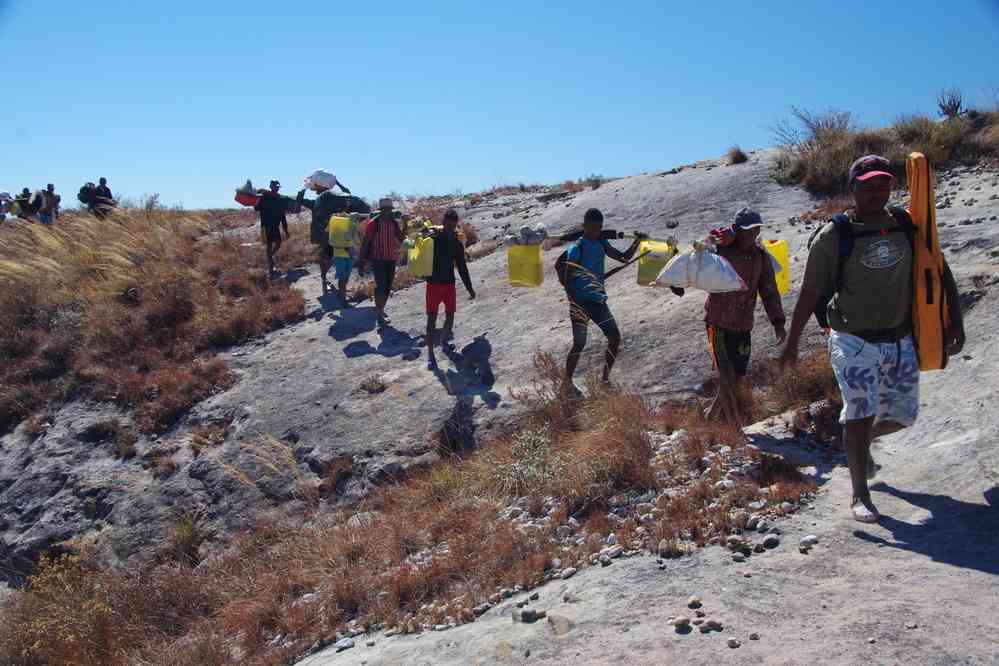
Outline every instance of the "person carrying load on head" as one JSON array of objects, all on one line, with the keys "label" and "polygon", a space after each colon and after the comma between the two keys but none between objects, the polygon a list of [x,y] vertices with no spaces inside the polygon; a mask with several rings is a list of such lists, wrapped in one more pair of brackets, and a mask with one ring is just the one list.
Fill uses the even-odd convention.
[{"label": "person carrying load on head", "polygon": [[705,413],[706,418],[713,420],[720,417],[740,428],[744,426],[749,416],[748,407],[745,403],[742,384],[748,369],[751,353],[751,336],[758,296],[762,301],[779,345],[786,339],[785,317],[770,256],[758,243],[763,220],[758,212],[744,207],[736,215],[732,226],[712,233],[711,238],[716,247],[716,253],[728,261],[747,286],[747,290],[708,294],[705,305],[705,321],[709,348],[718,376],[718,392]]},{"label": "person carrying load on head", "polygon": [[345,192],[350,193],[337,179],[334,174],[321,170],[315,170],[305,181],[305,186],[318,194],[315,200],[304,199],[305,189],[299,191],[296,200],[297,204],[308,208],[312,214],[310,236],[312,244],[317,246],[323,294],[329,291],[327,276],[332,263],[333,253],[327,229],[330,217],[341,210],[342,206],[340,200],[332,191],[334,187],[338,187]]},{"label": "person carrying load on head", "polygon": [[443,219],[443,229],[434,233],[433,271],[427,279],[426,290],[427,323],[426,340],[428,351],[428,364],[431,369],[437,366],[434,351],[437,316],[441,304],[445,306],[445,321],[442,338],[442,345],[446,345],[453,336],[454,319],[457,307],[455,269],[457,269],[471,300],[477,297],[471,282],[466,262],[465,249],[457,233],[459,221],[458,213],[452,208],[445,212]]},{"label": "person carrying load on head", "polygon": [[32,194],[29,188],[26,187],[22,189],[22,192],[14,198],[18,208],[17,216],[22,219],[30,219],[35,212],[35,209],[32,203]]},{"label": "person carrying load on head", "polygon": [[266,246],[268,277],[274,277],[276,273],[274,259],[282,244],[281,230],[283,226],[285,240],[290,237],[286,215],[287,206],[285,200],[279,193],[282,184],[277,180],[270,180],[269,190],[258,190],[259,198],[254,210],[260,214],[261,233]]},{"label": "person carrying load on head", "polygon": [[[841,416],[852,486],[851,512],[855,520],[867,523],[877,522],[881,517],[871,499],[868,482],[878,471],[869,451],[873,440],[913,425],[919,411],[919,364],[912,334],[914,244],[917,230],[906,210],[887,206],[895,179],[888,159],[871,154],[855,161],[848,172],[848,181],[855,207],[833,218],[819,233],[810,249],[803,282],[782,360],[789,365],[797,361],[800,336],[812,313],[829,332],[829,358],[844,401]],[[952,356],[963,350],[965,335],[957,286],[945,261],[942,280],[949,308],[950,326],[944,337],[946,352]]]},{"label": "person carrying load on head", "polygon": [[634,242],[627,251],[622,252],[613,247],[603,235],[603,216],[600,210],[591,207],[584,215],[583,235],[561,255],[556,263],[556,271],[566,291],[569,303],[573,342],[567,358],[562,393],[577,399],[583,394],[573,380],[580,356],[586,345],[588,323],[593,321],[608,339],[602,378],[604,383],[608,383],[610,374],[620,347],[621,335],[616,322],[607,304],[607,296],[604,284],[605,274],[605,256],[623,263],[628,263],[637,251],[644,234],[636,233]]},{"label": "person carrying load on head", "polygon": [[379,200],[379,212],[372,217],[365,230],[360,255],[361,262],[365,265],[370,265],[375,279],[375,306],[379,324],[384,327],[389,321],[385,311],[385,307],[393,286],[397,262],[401,245],[406,237],[406,224],[394,211],[394,201],[387,197]]}]

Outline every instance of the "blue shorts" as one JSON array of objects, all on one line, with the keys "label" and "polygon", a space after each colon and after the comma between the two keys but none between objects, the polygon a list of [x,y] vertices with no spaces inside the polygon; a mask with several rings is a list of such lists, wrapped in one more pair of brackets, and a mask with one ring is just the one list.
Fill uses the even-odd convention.
[{"label": "blue shorts", "polygon": [[334,257],[333,261],[335,269],[335,278],[339,281],[347,281],[353,269],[354,260],[350,257]]}]

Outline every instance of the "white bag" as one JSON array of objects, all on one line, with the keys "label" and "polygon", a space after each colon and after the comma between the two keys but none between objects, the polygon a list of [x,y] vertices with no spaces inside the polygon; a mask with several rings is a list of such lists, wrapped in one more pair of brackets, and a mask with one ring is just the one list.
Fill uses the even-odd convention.
[{"label": "white bag", "polygon": [[305,178],[304,184],[307,189],[317,186],[328,189],[332,189],[337,183],[337,179],[333,173],[322,169],[317,169],[309,176]]},{"label": "white bag", "polygon": [[711,293],[722,293],[748,290],[748,286],[726,259],[706,249],[704,245],[697,243],[693,249],[676,256],[666,265],[654,282],[655,286],[699,289]]}]

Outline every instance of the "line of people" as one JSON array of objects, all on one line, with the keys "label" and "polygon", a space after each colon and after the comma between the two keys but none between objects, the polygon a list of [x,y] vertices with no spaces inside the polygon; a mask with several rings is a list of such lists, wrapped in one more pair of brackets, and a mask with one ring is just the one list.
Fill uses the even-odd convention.
[{"label": "line of people", "polygon": [[[704,318],[708,351],[718,375],[718,392],[705,410],[705,417],[743,427],[750,417],[746,383],[752,350],[756,303],[761,300],[778,345],[786,344],[779,361],[785,366],[796,364],[800,339],[808,319],[814,314],[828,333],[830,361],[843,398],[842,421],[854,493],[850,508],[856,521],[873,522],[880,518],[867,485],[878,469],[869,452],[873,440],[913,425],[919,410],[919,368],[911,330],[913,246],[912,223],[904,209],[887,207],[895,179],[885,158],[865,155],[852,165],[847,176],[854,205],[840,216],[847,230],[833,222],[824,226],[811,243],[802,287],[788,332],[772,259],[759,242],[764,220],[758,212],[744,207],[729,226],[712,232],[709,241],[745,282],[747,290],[707,295]],[[624,252],[610,244],[619,235],[605,230],[603,214],[596,208],[585,211],[581,231],[561,237],[571,243],[556,263],[556,271],[566,291],[573,340],[566,358],[562,391],[567,399],[583,397],[573,379],[587,341],[589,324],[596,324],[607,340],[601,379],[608,384],[623,338],[608,304],[606,257],[626,265],[633,260],[645,235],[639,234]],[[297,199],[312,211],[311,237],[318,250],[325,293],[329,266],[335,266],[339,298],[347,308],[346,287],[356,256],[360,273],[369,265],[376,279],[375,304],[379,324],[388,324],[385,306],[392,288],[400,245],[410,231],[389,198],[382,199],[374,216],[362,230],[356,217],[333,233],[327,226],[334,213],[328,189],[316,186],[316,200]],[[437,319],[441,305],[446,311],[441,343],[452,339],[457,305],[456,270],[472,300],[476,297],[458,230],[459,215],[449,209],[435,237],[432,274],[426,279],[426,339],[430,368],[436,368]],[[947,354],[958,354],[966,343],[956,284],[948,266],[944,274],[951,326],[946,335]],[[265,227],[287,226],[283,215],[261,204],[261,220]],[[845,250],[842,234],[849,234],[849,250]],[[272,191],[276,197],[279,183],[273,182]]]},{"label": "line of people", "polygon": [[[56,192],[54,183],[48,183],[45,188],[33,192],[25,186],[17,196],[11,197],[6,193],[0,193],[0,203],[4,203],[3,214],[9,213],[23,220],[36,220],[43,225],[52,225],[58,220],[62,211],[62,196]],[[86,183],[80,188],[78,199],[96,218],[103,219],[117,204],[106,177],[101,177],[98,184]]]}]

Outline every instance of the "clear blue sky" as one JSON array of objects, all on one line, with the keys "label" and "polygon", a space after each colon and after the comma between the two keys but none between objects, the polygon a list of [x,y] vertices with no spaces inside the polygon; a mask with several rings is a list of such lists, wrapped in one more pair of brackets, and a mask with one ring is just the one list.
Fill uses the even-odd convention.
[{"label": "clear blue sky", "polygon": [[50,181],[72,196],[81,183],[107,174],[115,192],[135,197],[150,192],[189,208],[232,205],[232,190],[249,176],[259,185],[276,175],[290,192],[314,167],[333,169],[356,194],[468,192],[504,183],[558,181],[590,174],[629,175],[718,155],[735,142],[748,149],[771,144],[770,126],[792,106],[851,109],[863,123],[883,123],[903,112],[934,112],[934,97],[942,87],[959,86],[970,98],[984,100],[999,84],[999,2],[988,0],[881,2],[503,2],[259,2],[253,1],[91,2],[0,0],[0,54],[6,86],[0,117],[4,158],[0,162],[0,189],[38,188]]}]

